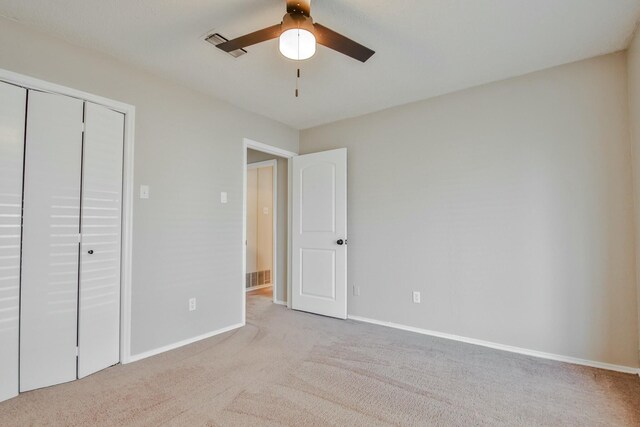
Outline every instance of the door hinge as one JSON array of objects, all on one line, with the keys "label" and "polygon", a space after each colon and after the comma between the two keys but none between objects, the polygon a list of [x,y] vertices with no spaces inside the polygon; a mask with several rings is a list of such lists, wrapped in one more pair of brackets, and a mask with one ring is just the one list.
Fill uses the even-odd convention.
[{"label": "door hinge", "polygon": [[81,126],[82,132],[83,134],[86,130],[86,123],[83,122]]},{"label": "door hinge", "polygon": [[82,241],[82,234],[79,233],[77,236],[78,243],[81,243]]},{"label": "door hinge", "polygon": [[76,347],[76,357],[80,356],[79,355],[79,347]]}]

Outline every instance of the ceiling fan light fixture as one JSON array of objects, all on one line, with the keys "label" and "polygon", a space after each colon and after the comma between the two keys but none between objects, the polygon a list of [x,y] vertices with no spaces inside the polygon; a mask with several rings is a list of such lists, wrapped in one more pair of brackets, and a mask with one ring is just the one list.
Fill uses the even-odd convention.
[{"label": "ceiling fan light fixture", "polygon": [[294,60],[305,60],[310,58],[316,53],[316,39],[313,33],[305,29],[297,28],[291,28],[282,32],[279,39],[279,50],[285,57]]},{"label": "ceiling fan light fixture", "polygon": [[303,60],[311,58],[316,53],[317,43],[364,63],[376,52],[356,42],[329,28],[314,22],[310,11],[310,0],[286,0],[287,12],[280,23],[216,45],[220,49],[228,53],[270,40],[279,38],[279,49],[283,56],[292,60]]}]

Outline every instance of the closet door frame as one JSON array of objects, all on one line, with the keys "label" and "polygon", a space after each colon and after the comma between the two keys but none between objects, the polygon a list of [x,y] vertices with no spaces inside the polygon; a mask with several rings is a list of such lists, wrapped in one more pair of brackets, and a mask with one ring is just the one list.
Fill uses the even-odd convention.
[{"label": "closet door frame", "polygon": [[134,180],[135,107],[131,105],[27,76],[0,68],[0,81],[22,87],[28,90],[34,90],[62,95],[101,105],[124,114],[125,122],[123,164],[122,238],[121,261],[121,297],[120,302],[121,306],[120,329],[120,363],[125,364],[131,362],[131,314],[132,248],[133,205],[134,195]]}]

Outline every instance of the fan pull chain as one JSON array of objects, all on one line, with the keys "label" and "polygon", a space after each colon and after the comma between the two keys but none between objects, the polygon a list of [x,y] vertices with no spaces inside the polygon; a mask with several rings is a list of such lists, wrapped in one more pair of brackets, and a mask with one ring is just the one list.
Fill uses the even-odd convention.
[{"label": "fan pull chain", "polygon": [[298,67],[297,72],[296,79],[296,83],[295,96],[298,97],[299,97],[299,84],[300,74],[300,70]]}]

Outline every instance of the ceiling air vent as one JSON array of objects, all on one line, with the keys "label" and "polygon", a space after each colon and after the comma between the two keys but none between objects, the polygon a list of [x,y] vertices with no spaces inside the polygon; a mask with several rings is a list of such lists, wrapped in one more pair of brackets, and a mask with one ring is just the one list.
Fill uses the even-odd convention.
[{"label": "ceiling air vent", "polygon": [[[228,41],[228,39],[218,33],[215,33],[210,35],[204,40],[215,46],[224,42]],[[230,55],[236,58],[243,55],[247,53],[248,52],[244,49],[239,49],[227,53]]]}]

